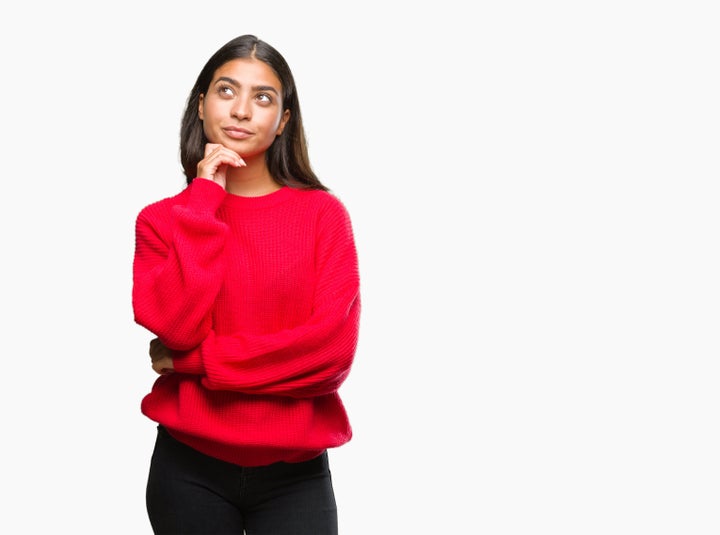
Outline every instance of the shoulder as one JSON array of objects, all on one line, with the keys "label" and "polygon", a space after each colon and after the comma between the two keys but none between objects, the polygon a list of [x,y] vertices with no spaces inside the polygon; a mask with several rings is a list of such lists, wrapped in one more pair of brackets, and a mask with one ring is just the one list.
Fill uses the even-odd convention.
[{"label": "shoulder", "polygon": [[339,217],[343,219],[350,218],[345,205],[339,197],[332,192],[323,190],[297,189],[295,192],[295,197],[320,215]]},{"label": "shoulder", "polygon": [[312,221],[318,236],[327,239],[335,240],[340,237],[344,240],[352,240],[353,228],[350,215],[343,201],[333,192],[321,190],[298,190],[298,197],[306,203],[307,208],[305,212],[308,222]]}]

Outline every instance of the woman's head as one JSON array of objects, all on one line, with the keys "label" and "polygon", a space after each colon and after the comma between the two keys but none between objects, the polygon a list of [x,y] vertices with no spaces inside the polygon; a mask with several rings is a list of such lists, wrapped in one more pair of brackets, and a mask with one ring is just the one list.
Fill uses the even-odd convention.
[{"label": "woman's head", "polygon": [[309,161],[307,146],[297,93],[293,75],[287,63],[280,53],[268,44],[252,35],[243,35],[228,42],[213,54],[201,71],[189,95],[182,120],[180,138],[180,156],[188,184],[196,177],[198,163],[204,156],[205,145],[208,141],[199,112],[199,106],[207,92],[217,70],[232,60],[241,59],[251,59],[263,62],[271,69],[280,82],[282,110],[288,117],[281,134],[277,136],[265,153],[266,164],[273,179],[280,184],[319,189],[326,189],[314,173]]}]

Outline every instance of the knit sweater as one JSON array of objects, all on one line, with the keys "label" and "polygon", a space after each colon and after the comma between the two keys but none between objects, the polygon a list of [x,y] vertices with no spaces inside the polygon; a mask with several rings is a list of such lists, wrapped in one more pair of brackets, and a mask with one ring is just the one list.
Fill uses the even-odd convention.
[{"label": "knit sweater", "polygon": [[358,339],[360,307],[358,262],[349,214],[337,197],[328,192],[285,187],[261,197],[234,196],[210,180],[196,179],[180,193],[144,207],[137,216],[132,298],[135,321],[156,335],[171,350],[175,372],[159,376],[141,403],[142,414],[166,427],[175,438],[207,455],[244,466],[266,465],[278,461],[297,462],[313,458],[328,448],[340,446],[351,439],[352,430],[338,390],[351,369]]}]

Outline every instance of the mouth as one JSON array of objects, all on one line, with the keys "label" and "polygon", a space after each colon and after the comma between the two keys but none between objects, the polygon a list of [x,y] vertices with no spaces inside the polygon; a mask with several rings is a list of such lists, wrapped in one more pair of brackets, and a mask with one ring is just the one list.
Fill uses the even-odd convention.
[{"label": "mouth", "polygon": [[238,127],[224,127],[223,130],[228,137],[235,139],[245,139],[249,137],[254,134],[252,132],[246,129]]}]

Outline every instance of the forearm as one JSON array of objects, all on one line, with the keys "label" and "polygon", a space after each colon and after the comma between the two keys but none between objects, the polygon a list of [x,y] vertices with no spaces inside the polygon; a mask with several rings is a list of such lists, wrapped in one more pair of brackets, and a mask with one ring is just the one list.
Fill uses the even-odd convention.
[{"label": "forearm", "polygon": [[308,397],[335,392],[346,378],[353,362],[359,334],[360,298],[356,296],[349,300],[344,313],[330,317],[312,319],[307,324],[277,333],[261,335],[237,334],[221,336],[211,332],[199,347],[186,352],[175,352],[174,364],[177,372],[203,375],[203,385],[212,390],[230,390],[253,394],[285,395],[292,397]]}]

